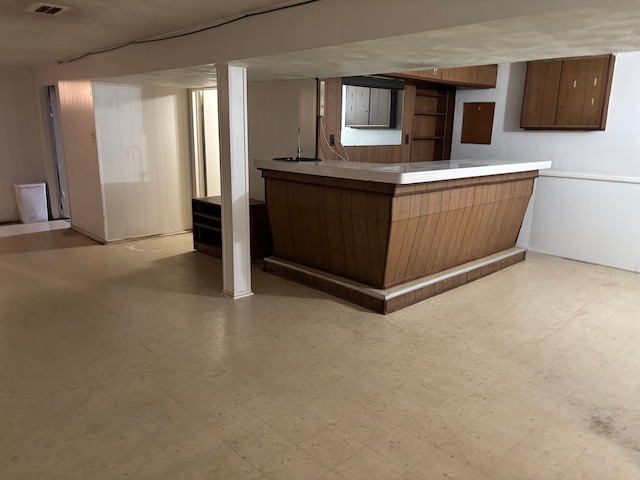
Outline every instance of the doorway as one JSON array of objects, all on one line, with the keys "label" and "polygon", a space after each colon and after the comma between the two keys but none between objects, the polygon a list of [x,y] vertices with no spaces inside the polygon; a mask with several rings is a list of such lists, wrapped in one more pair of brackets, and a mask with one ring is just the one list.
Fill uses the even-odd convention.
[{"label": "doorway", "polygon": [[59,114],[58,101],[55,85],[46,87],[46,96],[48,107],[48,121],[49,127],[53,161],[54,165],[55,179],[49,190],[51,214],[52,218],[57,219],[66,219],[70,218],[70,212],[65,164],[62,143],[62,137]]},{"label": "doorway", "polygon": [[221,188],[218,118],[218,100],[216,87],[211,89],[195,90],[191,92],[193,147],[194,156],[193,163],[194,192],[196,197],[221,196]]}]

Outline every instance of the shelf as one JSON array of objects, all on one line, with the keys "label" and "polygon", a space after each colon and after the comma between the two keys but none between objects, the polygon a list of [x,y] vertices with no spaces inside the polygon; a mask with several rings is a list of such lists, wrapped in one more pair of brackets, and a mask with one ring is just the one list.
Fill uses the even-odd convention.
[{"label": "shelf", "polygon": [[426,113],[414,113],[414,115],[429,116],[443,116],[447,115],[445,113],[437,112],[430,112]]},{"label": "shelf", "polygon": [[413,137],[412,141],[413,140],[415,141],[418,140],[442,140],[445,138],[442,136],[428,136],[426,137]]},{"label": "shelf", "polygon": [[194,211],[193,214],[194,216],[198,216],[206,218],[212,220],[219,221],[217,222],[221,221],[221,217],[218,215],[214,215],[198,211]]},{"label": "shelf", "polygon": [[194,226],[198,226],[198,227],[207,229],[208,230],[217,232],[221,232],[221,228],[219,227],[215,227],[210,225],[197,222],[194,221],[193,224]]},{"label": "shelf", "polygon": [[[222,252],[221,198],[217,196],[192,199],[193,231],[194,249],[206,254],[221,258]],[[267,213],[266,204],[262,201],[250,199],[249,211],[250,231],[250,248],[252,261],[256,261],[273,254],[273,250]]]},{"label": "shelf", "polygon": [[435,98],[446,98],[447,96],[446,94],[428,93],[424,93],[416,92],[416,96],[430,97]]}]

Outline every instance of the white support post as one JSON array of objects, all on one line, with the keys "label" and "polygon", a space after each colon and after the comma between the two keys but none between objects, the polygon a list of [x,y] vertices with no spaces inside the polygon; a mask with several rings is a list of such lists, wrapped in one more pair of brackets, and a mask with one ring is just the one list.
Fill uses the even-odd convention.
[{"label": "white support post", "polygon": [[247,127],[247,83],[246,68],[233,66],[226,64],[216,64],[217,75],[221,174],[222,214],[222,251],[223,273],[223,294],[235,299],[251,295],[250,229],[249,224],[249,201]]}]

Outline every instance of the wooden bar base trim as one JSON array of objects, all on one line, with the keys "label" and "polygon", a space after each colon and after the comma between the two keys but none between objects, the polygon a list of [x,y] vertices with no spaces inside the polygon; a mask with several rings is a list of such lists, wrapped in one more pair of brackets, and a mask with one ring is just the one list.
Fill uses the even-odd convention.
[{"label": "wooden bar base trim", "polygon": [[312,287],[382,314],[391,313],[426,299],[483,277],[525,260],[526,250],[514,247],[447,270],[386,289],[376,289],[362,283],[309,267],[275,257],[265,258],[263,269],[268,272]]}]

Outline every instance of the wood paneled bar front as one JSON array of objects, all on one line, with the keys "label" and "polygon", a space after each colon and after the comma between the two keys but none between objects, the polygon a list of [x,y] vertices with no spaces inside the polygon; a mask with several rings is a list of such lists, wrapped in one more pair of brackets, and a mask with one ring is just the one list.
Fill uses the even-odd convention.
[{"label": "wood paneled bar front", "polygon": [[539,169],[549,168],[552,162],[521,162],[469,160],[390,164],[328,161],[310,162],[282,162],[254,160],[254,166],[260,169],[265,180],[266,199],[275,255],[265,260],[265,269],[326,291],[382,313],[388,313],[525,259],[525,250],[514,248]]}]

